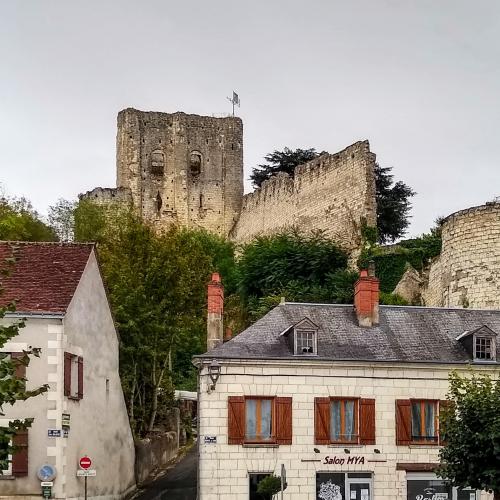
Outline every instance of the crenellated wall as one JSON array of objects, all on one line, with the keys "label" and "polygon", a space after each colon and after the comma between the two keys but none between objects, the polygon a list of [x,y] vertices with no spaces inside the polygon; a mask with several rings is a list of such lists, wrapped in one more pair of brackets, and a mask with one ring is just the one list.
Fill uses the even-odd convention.
[{"label": "crenellated wall", "polygon": [[422,291],[422,300],[426,306],[447,307],[493,308],[500,308],[500,202],[491,202],[484,205],[459,211],[447,217],[442,225],[442,253],[431,265],[427,282]]},{"label": "crenellated wall", "polygon": [[238,242],[246,242],[258,235],[267,235],[289,227],[294,227],[302,231],[322,230],[327,236],[334,237],[349,253],[361,248],[361,227],[364,220],[369,225],[376,226],[375,174],[374,176],[375,154],[371,153],[368,141],[360,141],[335,154],[325,154],[303,165],[297,167],[293,179],[283,172],[262,184],[261,188],[243,197],[241,214],[231,234],[232,238]]}]

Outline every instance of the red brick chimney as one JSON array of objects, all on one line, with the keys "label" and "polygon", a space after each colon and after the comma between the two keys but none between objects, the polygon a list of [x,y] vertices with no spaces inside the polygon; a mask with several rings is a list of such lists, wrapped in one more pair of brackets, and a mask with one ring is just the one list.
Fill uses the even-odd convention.
[{"label": "red brick chimney", "polygon": [[210,350],[223,343],[223,316],[224,290],[219,273],[212,273],[211,281],[208,283],[207,292],[208,303],[207,326],[207,349]]},{"label": "red brick chimney", "polygon": [[362,270],[358,279],[355,284],[355,289],[354,304],[359,325],[363,327],[371,327],[379,324],[379,279],[375,277],[375,267],[371,261],[368,270]]}]

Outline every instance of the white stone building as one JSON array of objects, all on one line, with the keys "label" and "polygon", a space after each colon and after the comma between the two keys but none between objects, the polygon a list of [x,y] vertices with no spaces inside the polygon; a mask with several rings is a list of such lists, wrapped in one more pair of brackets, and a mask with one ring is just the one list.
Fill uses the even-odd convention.
[{"label": "white stone building", "polygon": [[[0,498],[41,498],[41,488],[37,473],[39,467],[48,463],[56,468],[57,474],[53,482],[52,499],[84,498],[84,479],[76,476],[79,458],[86,455],[92,459],[91,468],[97,470],[97,476],[88,478],[88,498],[117,499],[134,489],[134,447],[118,371],[118,339],[93,246],[89,244],[17,243],[0,243],[0,257],[5,264],[5,258],[14,256],[16,260],[9,277],[2,279],[3,292],[0,296],[2,303],[17,299],[17,312],[5,318],[6,323],[24,317],[27,324],[14,339],[3,347],[3,352],[18,353],[33,348],[41,349],[40,358],[33,357],[25,372],[27,389],[33,389],[45,384],[49,384],[48,392],[4,408],[5,414],[0,425],[17,418],[35,418],[26,435],[18,436],[17,441],[23,447],[12,458],[11,467],[0,476]],[[69,428],[65,437],[63,428],[63,414],[69,415]],[[61,433],[61,437],[49,437],[53,430]]]},{"label": "white stone building", "polygon": [[447,391],[449,371],[466,370],[468,366],[498,375],[500,350],[496,335],[500,330],[500,311],[388,306],[378,306],[378,280],[364,271],[356,284],[355,305],[283,303],[236,337],[194,360],[199,370],[199,500],[243,500],[260,498],[255,492],[257,482],[267,474],[280,475],[283,464],[288,485],[283,498],[287,500],[394,500],[411,499],[486,500],[488,493],[451,489],[434,475],[440,447],[438,415]]}]

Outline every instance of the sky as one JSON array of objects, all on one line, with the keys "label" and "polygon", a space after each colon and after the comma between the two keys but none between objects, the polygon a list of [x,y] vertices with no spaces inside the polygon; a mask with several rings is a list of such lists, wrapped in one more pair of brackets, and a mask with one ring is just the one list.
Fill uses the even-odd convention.
[{"label": "sky", "polygon": [[0,181],[9,194],[28,197],[42,214],[59,198],[71,199],[95,186],[115,187],[115,155],[116,113],[125,107],[168,112],[180,111],[208,115],[231,112],[227,98],[234,89],[242,98],[237,113],[244,121],[244,158],[246,178],[267,153],[285,147],[316,148],[334,153],[359,140],[368,139],[380,165],[393,168],[394,177],[407,183],[418,193],[413,200],[412,221],[408,236],[428,231],[436,218],[470,206],[482,204],[500,195],[500,161],[497,149],[500,127],[500,3],[496,0],[231,0],[84,0],[0,0]]}]

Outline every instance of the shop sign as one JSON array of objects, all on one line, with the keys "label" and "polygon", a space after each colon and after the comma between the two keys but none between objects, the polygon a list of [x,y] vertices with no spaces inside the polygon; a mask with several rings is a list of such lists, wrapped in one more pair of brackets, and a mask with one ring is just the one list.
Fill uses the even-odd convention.
[{"label": "shop sign", "polygon": [[335,465],[365,465],[365,456],[359,456],[353,455],[346,457],[339,457],[335,456],[331,457],[330,456],[326,456],[322,464]]}]

